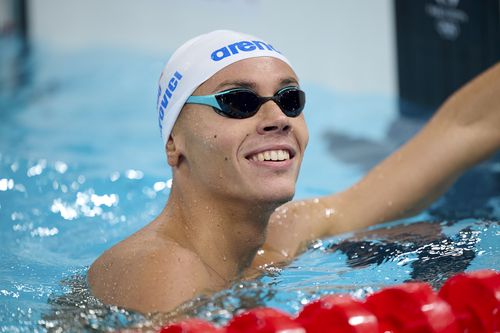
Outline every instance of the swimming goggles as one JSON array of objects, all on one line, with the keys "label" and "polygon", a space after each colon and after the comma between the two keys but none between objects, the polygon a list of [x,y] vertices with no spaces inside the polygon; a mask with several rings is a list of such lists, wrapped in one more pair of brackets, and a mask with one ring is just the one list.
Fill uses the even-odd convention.
[{"label": "swimming goggles", "polygon": [[257,113],[262,104],[270,100],[274,101],[280,108],[285,115],[289,117],[296,117],[300,115],[305,105],[305,93],[297,87],[293,86],[289,86],[283,88],[278,91],[272,97],[263,97],[258,95],[250,89],[242,88],[235,88],[220,92],[212,95],[198,96],[191,95],[186,102],[188,104],[199,104],[212,106],[216,112],[224,116],[232,118],[242,119],[251,117]]}]

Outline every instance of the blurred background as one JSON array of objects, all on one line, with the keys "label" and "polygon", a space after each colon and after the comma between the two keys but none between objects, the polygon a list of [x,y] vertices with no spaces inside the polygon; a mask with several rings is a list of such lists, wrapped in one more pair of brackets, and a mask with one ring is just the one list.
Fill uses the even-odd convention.
[{"label": "blurred background", "polygon": [[348,1],[334,1],[320,0],[309,3],[301,1],[267,0],[186,0],[180,1],[148,0],[143,2],[110,0],[70,1],[58,0],[38,1],[2,0],[0,10],[3,17],[9,12],[24,18],[6,17],[2,19],[2,30],[19,29],[25,33],[31,46],[41,46],[67,52],[98,47],[115,47],[132,50],[166,59],[171,52],[189,38],[208,31],[224,28],[251,33],[273,42],[289,57],[304,80],[310,80],[341,91],[396,94],[396,64],[394,18],[394,6],[391,0],[371,1],[366,0]]},{"label": "blurred background", "polygon": [[[450,93],[481,71],[500,59],[500,0],[182,0],[146,0],[142,1],[110,0],[0,0],[0,332],[40,332],[53,327],[54,331],[79,331],[78,327],[116,327],[120,313],[114,309],[111,324],[96,319],[95,304],[85,285],[86,268],[105,250],[143,226],[156,216],[168,198],[171,174],[166,163],[158,126],[155,106],[158,77],[170,54],[187,39],[215,29],[233,29],[253,34],[271,42],[292,62],[307,93],[307,104],[304,113],[310,129],[310,140],[297,186],[296,198],[319,196],[341,190],[351,185],[417,131]],[[466,174],[432,209],[416,217],[419,221],[476,218],[497,220],[500,213],[500,165],[498,156]],[[490,229],[491,237],[486,239],[487,254],[474,261],[474,267],[498,267],[495,229]],[[403,281],[407,274],[402,266],[395,281]],[[368,273],[366,281],[373,281],[374,274]],[[85,306],[94,312],[82,315]]]}]

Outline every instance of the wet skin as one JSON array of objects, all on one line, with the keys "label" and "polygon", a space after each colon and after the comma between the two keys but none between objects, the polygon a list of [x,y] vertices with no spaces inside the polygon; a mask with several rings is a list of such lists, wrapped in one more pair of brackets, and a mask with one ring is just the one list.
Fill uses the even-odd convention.
[{"label": "wet skin", "polygon": [[[416,214],[441,194],[468,168],[497,152],[500,146],[500,65],[496,65],[451,96],[422,130],[406,144],[373,169],[359,182],[343,192],[303,201],[288,201],[293,197],[296,180],[308,138],[304,115],[294,118],[286,117],[272,100],[264,104],[255,116],[245,119],[232,119],[221,116],[205,105],[185,105],[166,145],[167,160],[173,171],[173,186],[166,207],[156,219],[133,235],[111,248],[95,261],[88,272],[88,280],[93,293],[104,302],[144,312],[167,311],[196,296],[224,288],[232,281],[252,273],[251,268],[285,262],[296,256],[310,240]],[[298,79],[289,66],[277,59],[264,57],[244,60],[226,67],[201,85],[193,94],[206,95],[236,87],[250,88],[262,96],[271,96],[282,87],[298,85]],[[260,161],[254,157],[267,150],[284,151],[291,157],[280,161]]]},{"label": "wet skin", "polygon": [[[284,203],[294,197],[295,185],[303,155],[308,139],[308,133],[303,114],[294,118],[287,117],[273,101],[268,101],[262,105],[257,114],[252,117],[244,119],[234,119],[218,115],[211,107],[190,104],[185,106],[174,128],[172,137],[167,146],[175,145],[175,150],[168,150],[167,154],[170,164],[180,169],[178,173],[187,178],[178,180],[196,188],[197,193],[204,192],[210,196],[216,196],[237,205],[241,202],[245,203],[252,202],[275,209],[276,203]],[[283,87],[298,86],[298,78],[288,65],[278,59],[265,57],[240,61],[218,72],[195,91],[194,95],[206,95],[238,87],[249,88],[261,96],[272,96]],[[253,161],[252,157],[258,153],[271,150],[286,150],[291,155],[291,159],[280,161]],[[178,158],[183,159],[182,163],[178,164]]]},{"label": "wet skin", "polygon": [[[303,114],[294,118],[287,117],[274,101],[268,101],[262,105],[255,116],[244,119],[234,119],[221,116],[208,106],[190,104],[184,106],[166,146],[167,160],[173,171],[173,186],[165,210],[149,225],[105,253],[89,269],[89,281],[93,292],[104,301],[143,311],[167,310],[198,294],[223,288],[231,281],[242,276],[245,269],[248,269],[257,251],[264,242],[269,217],[275,209],[293,197],[300,166],[308,139],[308,133]],[[271,96],[284,87],[298,86],[298,78],[287,64],[274,58],[263,57],[240,61],[223,69],[195,90],[194,95],[207,95],[237,87],[249,88],[261,96]],[[258,154],[285,153],[278,161],[258,160]]]}]

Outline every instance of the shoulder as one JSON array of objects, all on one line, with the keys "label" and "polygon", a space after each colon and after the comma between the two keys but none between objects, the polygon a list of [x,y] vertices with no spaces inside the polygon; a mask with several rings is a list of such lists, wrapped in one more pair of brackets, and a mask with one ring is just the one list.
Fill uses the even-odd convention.
[{"label": "shoulder", "polygon": [[168,311],[210,288],[210,277],[204,265],[194,253],[180,246],[176,242],[149,235],[144,235],[133,236],[116,245],[107,251],[93,263],[88,272],[88,281],[94,295],[104,302],[143,312]]}]

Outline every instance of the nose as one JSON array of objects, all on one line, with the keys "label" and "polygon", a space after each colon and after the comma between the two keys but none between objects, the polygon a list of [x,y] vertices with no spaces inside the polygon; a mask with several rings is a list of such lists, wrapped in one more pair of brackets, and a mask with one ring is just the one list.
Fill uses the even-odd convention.
[{"label": "nose", "polygon": [[257,132],[260,134],[279,133],[288,133],[291,129],[290,118],[284,114],[278,105],[274,101],[270,100],[262,104],[258,113],[259,121],[257,128]]}]

